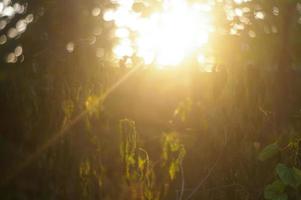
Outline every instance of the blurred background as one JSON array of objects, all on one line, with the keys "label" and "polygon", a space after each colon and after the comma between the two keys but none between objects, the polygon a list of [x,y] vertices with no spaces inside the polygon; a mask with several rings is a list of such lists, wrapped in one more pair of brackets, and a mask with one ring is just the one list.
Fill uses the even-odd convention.
[{"label": "blurred background", "polygon": [[248,200],[269,199],[273,200],[300,199],[301,171],[300,142],[301,120],[301,0],[95,0],[0,0],[0,199],[8,200],[47,199],[89,199],[156,200],[167,199],[176,200],[201,199]]}]

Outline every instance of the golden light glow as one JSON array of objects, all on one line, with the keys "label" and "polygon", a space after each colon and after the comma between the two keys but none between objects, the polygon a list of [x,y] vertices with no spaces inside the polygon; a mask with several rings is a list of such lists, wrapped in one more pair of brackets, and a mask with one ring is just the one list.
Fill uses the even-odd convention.
[{"label": "golden light glow", "polygon": [[[119,41],[113,50],[115,56],[119,59],[128,56],[136,55],[142,58],[146,64],[155,63],[160,67],[177,65],[187,56],[195,52],[202,54],[201,50],[208,41],[209,32],[212,30],[210,12],[211,8],[209,4],[196,3],[190,4],[185,0],[164,0],[162,9],[150,13],[149,16],[145,17],[140,13],[134,12],[132,8],[134,1],[130,0],[121,0],[117,1],[119,5],[115,11],[109,10],[104,13],[104,20],[113,20],[117,28],[115,31],[115,37],[119,38]],[[132,33],[135,37],[130,37]]]}]

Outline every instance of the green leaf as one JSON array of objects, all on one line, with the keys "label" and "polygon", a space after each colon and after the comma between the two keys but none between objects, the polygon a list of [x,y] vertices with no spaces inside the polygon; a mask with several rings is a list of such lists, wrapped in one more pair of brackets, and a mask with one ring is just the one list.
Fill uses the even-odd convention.
[{"label": "green leaf", "polygon": [[298,188],[301,184],[301,170],[297,168],[293,167],[293,169],[292,169],[294,173],[294,177],[296,181],[296,185]]},{"label": "green leaf", "polygon": [[287,200],[288,199],[288,195],[284,193],[277,196],[277,197],[272,200]]},{"label": "green leaf", "polygon": [[295,174],[293,170],[285,165],[281,163],[279,163],[276,167],[276,171],[278,175],[282,182],[286,185],[288,185],[294,188],[296,188],[298,187],[298,183],[295,177]]},{"label": "green leaf", "polygon": [[279,147],[277,143],[272,143],[274,144],[271,144],[265,147],[260,153],[258,157],[258,158],[260,161],[264,161],[276,155],[279,151]]},{"label": "green leaf", "polygon": [[264,192],[264,198],[268,200],[287,200],[288,198],[287,194],[284,193],[285,185],[279,180],[277,180],[273,182],[273,183],[266,186]]}]

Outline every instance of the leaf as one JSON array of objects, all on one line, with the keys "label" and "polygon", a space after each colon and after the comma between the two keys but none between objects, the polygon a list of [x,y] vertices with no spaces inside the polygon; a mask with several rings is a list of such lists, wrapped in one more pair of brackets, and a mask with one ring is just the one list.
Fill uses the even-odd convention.
[{"label": "leaf", "polygon": [[298,181],[296,180],[294,171],[292,169],[281,163],[279,163],[276,167],[276,171],[278,175],[282,182],[286,185],[288,185],[294,188],[297,188],[298,184]]},{"label": "leaf", "polygon": [[294,176],[296,181],[296,185],[298,188],[301,184],[301,170],[297,168],[293,167],[293,169],[292,169],[294,173]]},{"label": "leaf", "polygon": [[271,144],[265,147],[260,153],[258,157],[258,158],[260,161],[264,161],[276,155],[279,151],[279,147],[277,143],[272,143],[274,144]]},{"label": "leaf", "polygon": [[264,198],[268,200],[287,200],[288,198],[287,194],[284,193],[285,185],[279,180],[277,180],[273,182],[273,183],[266,186],[264,192]]},{"label": "leaf", "polygon": [[89,96],[86,101],[85,104],[85,106],[87,110],[90,114],[94,113],[98,107],[100,103],[100,98],[96,96]]},{"label": "leaf", "polygon": [[284,193],[282,194],[281,194],[274,198],[273,200],[287,200],[288,199],[288,195]]}]

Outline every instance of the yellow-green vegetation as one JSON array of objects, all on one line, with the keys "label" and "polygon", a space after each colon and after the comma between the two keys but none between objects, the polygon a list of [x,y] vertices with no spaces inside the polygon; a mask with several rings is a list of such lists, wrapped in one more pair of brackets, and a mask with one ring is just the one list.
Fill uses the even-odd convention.
[{"label": "yellow-green vegetation", "polygon": [[[163,160],[156,167],[154,163],[150,158],[148,154],[137,142],[137,135],[135,123],[132,121],[126,119],[119,122],[121,138],[120,151],[124,167],[124,176],[129,187],[130,199],[142,199],[151,200],[162,199],[168,192],[169,185],[175,178],[179,171],[180,166],[184,157],[185,149],[175,134],[163,134],[163,145],[162,154]],[[161,171],[163,168],[167,169],[170,178],[161,179],[160,183],[156,178],[158,169]]]},{"label": "yellow-green vegetation", "polygon": [[160,200],[301,200],[301,78],[300,73],[301,59],[301,0],[75,0],[0,0],[0,200]]}]

